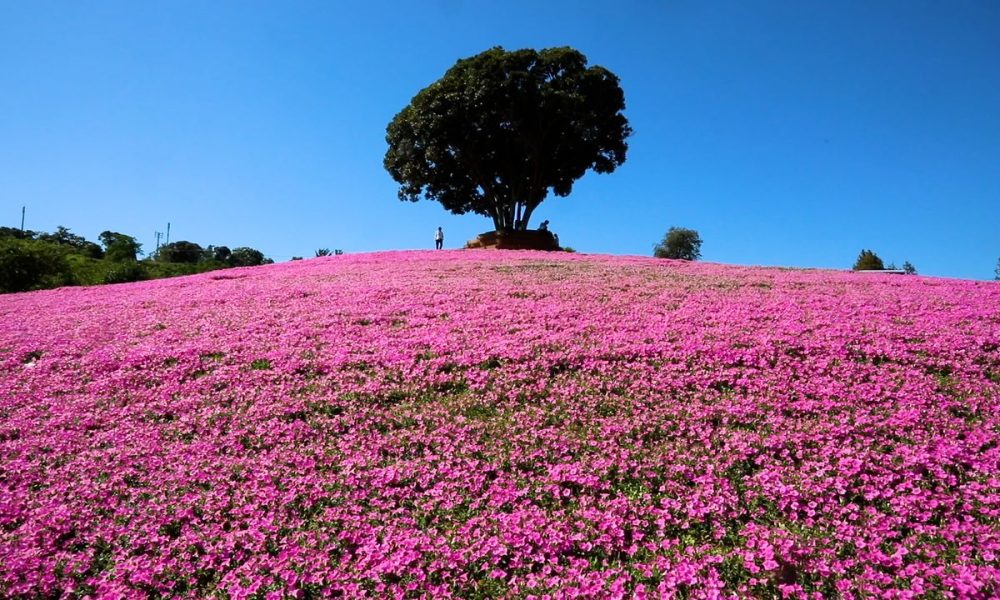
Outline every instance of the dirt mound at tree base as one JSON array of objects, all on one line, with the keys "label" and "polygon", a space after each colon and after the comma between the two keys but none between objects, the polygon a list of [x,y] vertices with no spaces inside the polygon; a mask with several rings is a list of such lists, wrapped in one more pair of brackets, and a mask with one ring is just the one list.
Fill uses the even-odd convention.
[{"label": "dirt mound at tree base", "polygon": [[469,249],[499,249],[522,250],[539,250],[556,251],[561,250],[557,236],[550,231],[538,230],[525,230],[523,231],[492,231],[479,234],[475,239],[468,241],[465,247]]}]

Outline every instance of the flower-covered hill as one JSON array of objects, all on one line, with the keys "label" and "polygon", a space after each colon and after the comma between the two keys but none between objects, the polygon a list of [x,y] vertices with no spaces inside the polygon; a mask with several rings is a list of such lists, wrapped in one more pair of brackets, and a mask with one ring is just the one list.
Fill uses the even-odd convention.
[{"label": "flower-covered hill", "polygon": [[389,253],[335,257],[127,285],[58,290],[0,297],[0,597],[515,597],[554,598],[691,597],[994,597],[1000,587],[1000,284],[835,272],[738,268],[647,259],[524,252]]}]

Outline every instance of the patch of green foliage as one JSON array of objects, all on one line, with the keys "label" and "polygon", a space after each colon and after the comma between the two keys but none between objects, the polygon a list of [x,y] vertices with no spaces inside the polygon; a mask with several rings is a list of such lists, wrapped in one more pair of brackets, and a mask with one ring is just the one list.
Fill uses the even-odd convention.
[{"label": "patch of green foliage", "polygon": [[273,262],[256,249],[244,247],[231,251],[225,246],[203,248],[191,242],[175,242],[162,247],[152,256],[140,261],[141,245],[135,238],[118,232],[104,231],[99,236],[102,245],[91,242],[60,225],[54,233],[43,233],[0,226],[0,293],[30,291],[65,286],[122,283],[194,274],[237,266],[253,266]]}]

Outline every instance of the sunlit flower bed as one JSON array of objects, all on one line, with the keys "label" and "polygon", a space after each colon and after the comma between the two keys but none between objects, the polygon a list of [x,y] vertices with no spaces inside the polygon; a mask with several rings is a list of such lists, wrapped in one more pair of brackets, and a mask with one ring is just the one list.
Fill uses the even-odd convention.
[{"label": "sunlit flower bed", "polygon": [[1000,284],[837,272],[736,268],[650,259],[526,252],[469,251],[348,255],[136,284],[58,290],[0,297],[0,597],[432,597],[436,598],[995,597],[1000,587]]}]

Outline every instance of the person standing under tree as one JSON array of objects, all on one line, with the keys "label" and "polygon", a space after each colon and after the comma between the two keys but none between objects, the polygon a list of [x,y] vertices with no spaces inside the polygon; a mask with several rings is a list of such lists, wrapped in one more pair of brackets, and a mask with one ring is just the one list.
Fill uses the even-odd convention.
[{"label": "person standing under tree", "polygon": [[441,250],[443,247],[443,243],[444,237],[442,228],[439,226],[436,231],[434,237],[436,249]]}]

